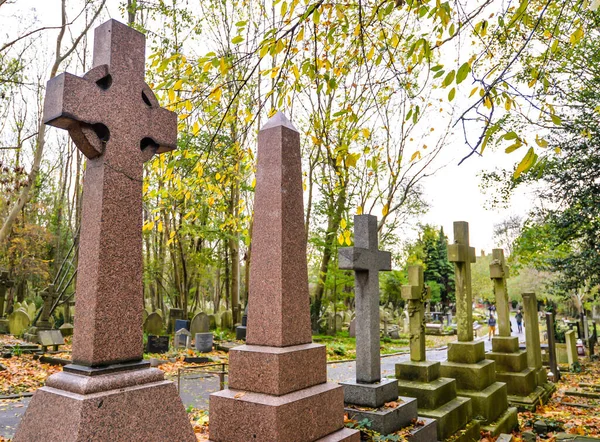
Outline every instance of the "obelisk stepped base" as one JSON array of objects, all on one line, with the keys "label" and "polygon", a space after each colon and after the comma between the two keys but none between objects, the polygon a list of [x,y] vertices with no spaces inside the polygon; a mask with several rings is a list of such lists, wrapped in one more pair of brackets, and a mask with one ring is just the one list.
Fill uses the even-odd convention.
[{"label": "obelisk stepped base", "polygon": [[13,440],[17,442],[28,442],[40,440],[41,434],[45,442],[93,442],[116,441],[140,442],[155,441],[183,441],[192,442],[196,439],[183,405],[173,382],[165,381],[163,371],[149,368],[94,376],[61,372],[49,377],[45,386],[36,391],[19,426],[19,430]]},{"label": "obelisk stepped base", "polygon": [[487,358],[496,362],[496,380],[506,383],[507,387],[508,399],[509,404],[521,410],[534,411],[537,405],[547,400],[546,390],[538,386],[538,373],[533,369],[528,366],[526,350],[519,350],[518,337],[503,337],[497,336],[492,339],[492,351],[485,354]]},{"label": "obelisk stepped base", "polygon": [[333,433],[343,428],[343,388],[334,383],[324,383],[280,396],[228,389],[210,395],[210,408],[211,416],[235,416],[235,420],[213,419],[209,420],[211,441],[217,442],[234,441],[272,441],[301,442],[314,441],[329,435],[331,441],[360,441],[359,432],[352,434],[340,433],[340,438],[335,438]]},{"label": "obelisk stepped base", "polygon": [[467,397],[471,399],[473,415],[481,418],[480,423],[483,430],[488,431],[495,437],[503,432],[511,432],[513,428],[518,427],[517,408],[508,408],[507,389],[506,384],[496,381],[495,361],[485,359],[485,346],[483,341],[476,342],[470,341],[468,342],[454,342],[449,345],[448,356],[448,361],[442,363],[440,369],[441,376],[456,379],[458,396]]}]

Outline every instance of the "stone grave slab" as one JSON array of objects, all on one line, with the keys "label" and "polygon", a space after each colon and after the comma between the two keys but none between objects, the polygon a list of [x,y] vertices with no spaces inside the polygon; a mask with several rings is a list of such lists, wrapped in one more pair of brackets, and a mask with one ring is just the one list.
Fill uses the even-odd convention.
[{"label": "stone grave slab", "polygon": [[209,328],[210,324],[209,319],[207,313],[201,312],[194,316],[191,322],[190,327],[190,333],[194,336],[198,333],[205,333],[209,332]]},{"label": "stone grave slab", "polygon": [[209,332],[204,333],[197,333],[195,336],[195,346],[196,350],[203,353],[207,353],[212,351],[213,345],[213,334]]},{"label": "stone grave slab", "polygon": [[47,347],[53,347],[54,350],[57,351],[59,346],[65,344],[64,339],[60,330],[39,330],[38,333],[38,339],[43,351],[47,351]]},{"label": "stone grave slab", "polygon": [[10,314],[8,319],[9,323],[8,327],[10,334],[15,336],[19,336],[23,335],[28,328],[31,322],[29,315],[24,311],[19,309]]},{"label": "stone grave slab", "polygon": [[162,317],[155,312],[150,314],[149,314],[144,323],[143,327],[144,331],[148,334],[157,335],[164,333],[164,323]]},{"label": "stone grave slab", "polygon": [[181,348],[191,348],[191,342],[192,336],[190,332],[184,328],[180,328],[182,329],[177,330],[174,336],[174,346],[176,349]]},{"label": "stone grave slab", "polygon": [[147,343],[147,353],[152,353],[163,354],[169,352],[169,336],[161,336],[149,335]]}]

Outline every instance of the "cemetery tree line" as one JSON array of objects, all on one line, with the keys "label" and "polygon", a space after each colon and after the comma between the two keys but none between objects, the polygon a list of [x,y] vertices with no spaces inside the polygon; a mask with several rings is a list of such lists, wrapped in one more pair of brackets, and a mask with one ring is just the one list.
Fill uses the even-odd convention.
[{"label": "cemetery tree line", "polygon": [[[147,80],[161,104],[178,114],[178,150],[152,159],[143,169],[144,292],[148,309],[181,308],[188,312],[226,307],[234,312],[234,323],[239,321],[247,298],[252,238],[256,132],[276,110],[285,109],[301,132],[306,205],[305,214],[313,329],[329,304],[342,298],[351,303],[351,275],[338,270],[337,249],[352,244],[352,215],[361,213],[378,215],[380,240],[387,249],[398,249],[403,225],[427,210],[421,184],[436,170],[439,153],[453,136],[466,137],[469,153],[483,154],[487,145],[498,144],[523,157],[510,180],[544,165],[541,158],[556,146],[545,133],[549,127],[569,127],[556,101],[556,79],[567,74],[560,60],[567,53],[573,58],[593,44],[592,24],[596,13],[583,1],[522,1],[507,5],[491,0],[465,4],[435,1],[257,1],[155,2],[95,0],[60,0],[61,20],[56,24],[18,25],[16,34],[0,42],[0,178],[0,266],[6,267],[17,284],[10,294],[16,299],[33,298],[53,281],[63,303],[74,296],[84,157],[65,135],[46,130],[40,119],[45,83],[60,70],[87,72],[91,65],[91,28],[119,8],[129,25],[147,34]],[[446,303],[453,301],[452,266],[444,259],[445,235],[434,230],[424,231],[408,262],[425,263],[425,281],[432,287],[433,298]],[[0,10],[26,22],[34,13],[0,2]],[[52,60],[38,60],[36,50],[52,38]],[[465,48],[457,60],[444,55]],[[539,116],[524,111],[533,103]],[[396,259],[396,269],[406,264]]]}]

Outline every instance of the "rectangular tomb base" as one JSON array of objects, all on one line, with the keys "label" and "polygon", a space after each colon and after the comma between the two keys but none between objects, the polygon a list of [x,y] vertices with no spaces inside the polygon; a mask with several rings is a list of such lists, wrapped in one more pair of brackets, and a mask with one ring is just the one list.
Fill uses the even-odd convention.
[{"label": "rectangular tomb base", "polygon": [[400,405],[394,408],[379,408],[371,410],[360,410],[350,407],[344,408],[350,419],[355,420],[359,422],[366,419],[371,423],[369,428],[383,435],[388,435],[410,425],[412,421],[418,417],[417,406],[417,400],[413,398],[403,397],[395,399]]},{"label": "rectangular tomb base", "polygon": [[341,386],[331,383],[325,383],[281,396],[227,389],[210,395],[209,410],[209,436],[211,441],[219,442],[266,441],[311,442],[321,439],[342,429],[344,424],[343,391]]},{"label": "rectangular tomb base", "polygon": [[[547,403],[550,397],[554,390],[549,390],[542,387],[538,387],[532,392],[528,396],[512,395],[508,395],[508,401],[511,406],[516,407],[520,411],[535,411],[538,405]],[[550,383],[546,385],[552,386],[555,390],[554,384]]]},{"label": "rectangular tomb base", "polygon": [[340,383],[344,389],[344,403],[375,408],[381,407],[388,402],[394,401],[399,397],[397,379],[382,379],[379,383],[365,384],[354,382],[344,382]]},{"label": "rectangular tomb base", "polygon": [[80,394],[51,387],[43,387],[36,391],[17,430],[13,441],[18,442],[42,441],[47,442],[102,442],[107,441],[124,442],[171,441],[194,442],[196,438],[174,384],[165,380],[156,382],[113,389],[90,394]]},{"label": "rectangular tomb base", "polygon": [[494,422],[486,425],[482,425],[481,429],[485,431],[490,433],[492,437],[495,437],[502,433],[510,433],[516,428],[518,428],[518,418],[517,409],[513,407],[506,409],[506,411]]}]

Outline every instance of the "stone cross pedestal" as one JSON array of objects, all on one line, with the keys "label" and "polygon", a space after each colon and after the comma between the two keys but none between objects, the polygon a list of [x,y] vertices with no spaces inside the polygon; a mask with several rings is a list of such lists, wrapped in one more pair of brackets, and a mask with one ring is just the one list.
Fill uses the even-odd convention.
[{"label": "stone cross pedestal", "polygon": [[95,29],[93,67],[83,78],[64,73],[48,81],[44,112],[44,123],[67,130],[75,144],[88,159],[84,179],[77,287],[77,316],[72,355],[73,363],[48,378],[46,385],[36,392],[15,435],[14,442],[37,440],[53,442],[103,440],[119,441],[164,440],[192,441],[196,439],[174,384],[165,380],[162,371],[151,368],[143,360],[142,211],[143,164],[155,154],[176,148],[177,115],[162,108],[144,80],[145,60],[145,36],[135,30],[112,19]]},{"label": "stone cross pedestal", "polygon": [[471,263],[476,263],[475,249],[469,245],[469,235],[468,222],[454,222],[454,244],[448,245],[448,257],[449,261],[454,263],[455,269],[456,305],[456,316],[458,341],[465,342],[469,342],[473,340],[472,294],[471,287]]},{"label": "stone cross pedestal", "polygon": [[[370,215],[356,215],[354,219],[354,247],[339,249],[339,268],[345,270],[353,270],[355,274],[356,336],[356,382],[344,382],[344,401],[347,405],[346,411],[351,419],[359,421],[366,419],[370,422],[370,428],[382,434],[390,434],[410,424],[413,419],[417,418],[417,401],[412,398],[398,398],[398,385],[395,379],[381,379],[380,350],[380,342],[379,271],[391,271],[391,253],[378,250],[378,232],[377,217]],[[383,408],[385,404],[396,400],[400,404],[393,408]]]},{"label": "stone cross pedestal", "polygon": [[13,287],[13,281],[9,279],[9,272],[2,270],[0,273],[0,333],[9,333],[9,323],[8,319],[4,315],[4,309],[7,289]]},{"label": "stone cross pedestal", "polygon": [[494,294],[496,302],[497,317],[499,333],[501,337],[511,337],[510,320],[510,312],[508,296],[506,284],[506,280],[509,276],[509,271],[505,261],[503,249],[492,249],[492,261],[489,266],[490,270],[490,276],[494,285]]},{"label": "stone cross pedestal", "polygon": [[402,296],[406,303],[410,321],[410,361],[396,364],[396,375],[399,391],[402,396],[416,398],[418,403],[418,411],[420,418],[437,419],[437,435],[427,440],[445,440],[453,436],[459,441],[470,441],[476,439],[479,434],[479,423],[472,420],[472,408],[471,399],[456,397],[456,380],[440,377],[440,362],[426,361],[425,330],[425,314],[424,303],[426,299],[422,266],[408,266],[408,285],[403,286],[401,290]]},{"label": "stone cross pedestal", "polygon": [[408,306],[409,321],[410,327],[410,351],[411,361],[418,362],[422,362],[426,360],[425,323],[425,318],[423,304],[425,300],[423,289],[424,285],[423,269],[422,266],[408,266],[408,279],[409,285],[403,286],[401,290],[402,297],[406,302]]},{"label": "stone cross pedestal", "polygon": [[209,438],[213,442],[265,441],[359,441],[361,435],[357,431],[344,428],[343,388],[327,381],[325,346],[312,344],[303,200],[300,140],[299,133],[283,114],[278,113],[267,122],[258,134],[258,159],[254,206],[254,220],[252,236],[252,264],[250,268],[247,332],[247,344],[231,349],[229,355],[229,388],[210,395]]},{"label": "stone cross pedestal", "polygon": [[503,432],[510,432],[518,425],[517,414],[517,409],[508,407],[507,387],[505,383],[496,381],[496,365],[494,361],[486,358],[485,353],[485,346],[483,341],[473,341],[472,302],[471,287],[471,263],[475,261],[475,249],[469,246],[469,228],[467,222],[454,222],[454,244],[450,245],[448,249],[449,260],[455,263],[457,323],[458,342],[450,343],[448,349],[448,361],[442,363],[440,370],[442,376],[456,379],[459,396],[470,397],[473,401],[473,415],[478,416],[483,430],[488,431],[494,437]]},{"label": "stone cross pedestal", "polygon": [[527,350],[520,350],[517,336],[511,336],[508,297],[506,289],[506,278],[508,278],[508,269],[505,264],[503,249],[493,249],[493,259],[490,265],[490,277],[494,282],[494,290],[497,309],[497,316],[501,334],[492,338],[492,351],[487,353],[486,358],[496,361],[496,377],[499,382],[506,382],[509,404],[521,410],[527,410],[534,411],[537,405],[547,399],[546,391],[538,386],[537,382],[538,370],[528,366]]}]

